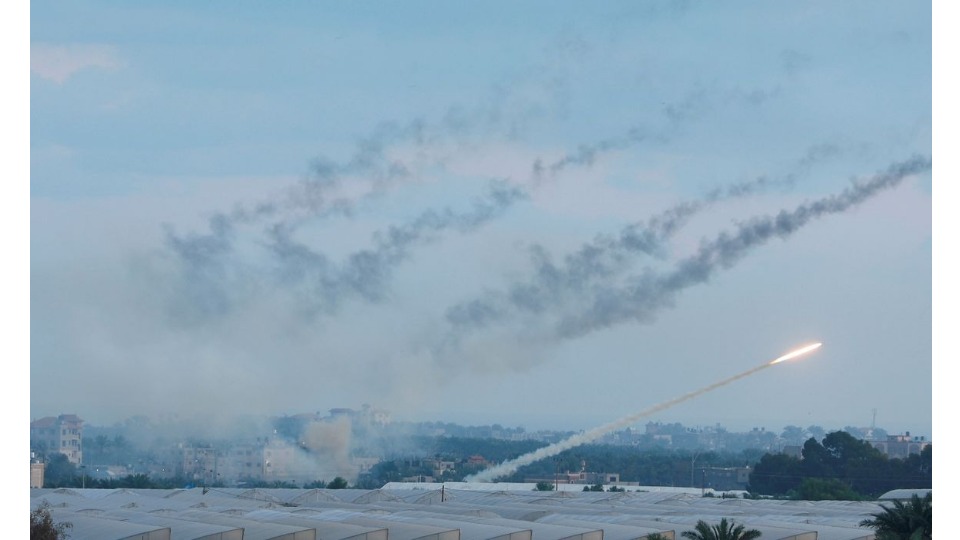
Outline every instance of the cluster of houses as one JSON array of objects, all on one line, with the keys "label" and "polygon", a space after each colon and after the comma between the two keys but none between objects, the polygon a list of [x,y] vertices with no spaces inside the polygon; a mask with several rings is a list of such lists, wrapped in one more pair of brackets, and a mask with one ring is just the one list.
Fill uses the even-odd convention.
[{"label": "cluster of houses", "polygon": [[[295,441],[283,436],[259,437],[249,441],[239,441],[224,445],[178,443],[175,447],[156,449],[157,458],[147,463],[128,464],[94,463],[84,459],[83,436],[83,420],[74,413],[42,418],[31,421],[31,487],[43,487],[44,462],[57,453],[64,455],[68,461],[83,470],[83,474],[92,479],[120,478],[130,474],[147,474],[153,478],[185,478],[199,485],[241,485],[245,482],[304,485],[316,481],[329,481],[337,477],[355,479],[380,461],[377,457],[362,458],[351,455],[342,432],[348,433],[355,421],[378,424],[389,423],[386,413],[366,407],[361,411],[333,408],[328,416],[310,415],[295,419],[306,426],[303,437]],[[931,443],[923,437],[907,434],[887,436],[884,440],[869,440],[873,446],[891,458],[902,458],[919,453]],[[701,484],[720,490],[744,489],[749,479],[750,468],[701,468]],[[580,471],[557,473],[554,477],[527,479],[532,482],[542,481],[557,484],[602,484],[623,485],[617,473],[588,472],[585,465]],[[434,477],[420,477],[408,480],[430,482],[455,465],[438,459],[433,467]],[[675,436],[658,424],[647,424],[647,434],[666,440]],[[799,457],[800,446],[784,445],[779,451]],[[481,456],[473,456],[477,464],[483,463]]]}]

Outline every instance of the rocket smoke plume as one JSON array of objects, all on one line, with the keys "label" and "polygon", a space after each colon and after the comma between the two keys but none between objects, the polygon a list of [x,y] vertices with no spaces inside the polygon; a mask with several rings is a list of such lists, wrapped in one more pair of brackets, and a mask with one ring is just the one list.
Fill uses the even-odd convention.
[{"label": "rocket smoke plume", "polygon": [[[220,320],[263,291],[262,285],[287,290],[302,299],[300,312],[312,321],[317,315],[334,315],[348,298],[378,303],[385,297],[394,269],[412,256],[415,249],[450,229],[466,234],[497,218],[511,206],[574,167],[591,167],[607,154],[626,150],[641,143],[657,143],[670,139],[678,125],[696,118],[705,98],[701,89],[665,112],[670,122],[668,126],[633,125],[623,132],[591,143],[583,143],[564,155],[533,160],[528,176],[507,179],[512,187],[495,184],[469,214],[455,214],[449,208],[429,209],[410,222],[398,224],[377,235],[374,247],[349,254],[346,261],[338,264],[314,244],[296,240],[297,232],[305,225],[337,217],[352,220],[361,201],[372,200],[408,182],[419,181],[432,170],[441,169],[473,133],[502,132],[505,121],[496,113],[504,105],[502,96],[472,112],[453,107],[439,122],[428,122],[419,118],[404,124],[385,122],[357,142],[355,150],[341,161],[319,158],[311,164],[309,177],[281,192],[246,205],[236,202],[232,211],[217,212],[209,219],[207,232],[179,234],[170,226],[164,226],[166,248],[174,265],[175,295],[169,308],[173,319],[191,323]],[[626,228],[618,238],[597,239],[602,244],[613,243],[623,251],[658,250],[662,241],[695,213],[718,200],[748,195],[784,181],[761,178],[712,192],[702,201],[678,206],[646,223]],[[611,272],[619,271],[625,258],[614,251],[586,246],[572,263],[586,266],[611,265]],[[512,296],[526,306],[540,306],[544,288],[520,288]],[[252,238],[269,268],[249,262],[250,246],[245,250],[237,243]],[[263,224],[262,237],[247,228]],[[603,253],[614,260],[596,260],[592,255]],[[811,155],[801,169],[823,156]],[[831,154],[829,147],[819,154]]]},{"label": "rocket smoke plume", "polygon": [[[280,207],[272,202],[260,205],[266,210],[253,214],[241,208],[230,215],[218,213],[209,220],[210,233],[179,235],[170,227],[165,227],[166,242],[181,272],[179,303],[174,307],[178,315],[192,321],[223,316],[236,307],[237,300],[231,292],[248,289],[263,280],[264,269],[244,264],[237,258],[233,245],[239,234],[237,225],[249,224],[266,217],[276,218],[264,231],[267,238],[259,242],[276,268],[277,285],[295,290],[303,305],[302,313],[311,316],[335,313],[346,298],[359,298],[368,302],[378,302],[384,298],[393,270],[410,257],[414,248],[433,241],[436,236],[449,230],[467,235],[503,214],[518,202],[529,199],[530,193],[571,166],[591,166],[602,153],[623,149],[644,139],[634,127],[628,134],[604,140],[594,145],[581,145],[577,153],[562,156],[545,167],[539,157],[534,165],[534,175],[531,180],[518,182],[502,179],[488,181],[486,192],[472,201],[472,208],[466,212],[457,212],[449,208],[427,209],[410,221],[392,226],[375,234],[374,247],[353,252],[339,265],[324,253],[294,238],[294,233],[305,223],[338,214],[350,216],[356,201],[341,198],[330,204],[318,206],[300,218],[292,218],[292,212],[276,212]],[[760,181],[753,181],[750,187],[738,187],[737,197],[759,188]],[[343,171],[351,171],[369,159],[354,158]],[[724,195],[717,193],[710,197],[717,200]],[[360,198],[376,195],[381,189]]]},{"label": "rocket smoke plume", "polygon": [[595,440],[611,432],[627,427],[648,416],[664,410],[751,375],[787,360],[803,355],[820,347],[820,342],[794,350],[773,360],[707,386],[604,425],[595,428],[490,468],[465,479],[469,482],[490,482],[500,477],[511,474],[521,467],[558,454],[564,451]]},{"label": "rocket smoke plume", "polygon": [[635,275],[623,275],[639,256],[654,254],[692,214],[720,197],[735,197],[764,186],[762,181],[739,184],[727,193],[716,193],[704,200],[682,204],[646,223],[633,224],[621,231],[618,237],[599,238],[586,244],[561,264],[553,264],[543,249],[536,253],[534,274],[530,279],[509,284],[507,292],[485,292],[484,297],[461,302],[447,309],[446,316],[451,332],[441,347],[456,347],[459,339],[471,332],[496,324],[507,324],[527,314],[554,319],[552,333],[554,338],[571,339],[629,321],[650,323],[660,311],[671,306],[676,296],[686,289],[709,281],[718,271],[731,268],[753,250],[775,238],[786,239],[816,219],[849,210],[882,191],[895,187],[909,176],[931,170],[931,158],[916,156],[892,165],[865,181],[857,182],[839,193],[803,203],[791,210],[783,210],[775,215],[755,217],[740,223],[736,229],[703,241],[695,253],[662,272],[648,268]]},{"label": "rocket smoke plume", "polygon": [[930,157],[916,156],[904,161],[893,164],[885,171],[862,183],[856,183],[838,194],[805,203],[792,210],[783,210],[775,216],[756,217],[741,224],[734,234],[722,233],[710,241],[702,243],[694,255],[678,263],[673,271],[661,275],[647,274],[624,288],[609,288],[595,293],[593,305],[583,312],[563,319],[557,326],[557,332],[564,337],[575,337],[628,320],[649,321],[657,311],[671,303],[675,294],[694,285],[707,282],[717,270],[730,268],[745,257],[750,251],[775,237],[787,238],[814,220],[827,215],[841,213],[865,201],[882,191],[896,186],[909,176],[930,170],[932,163]]}]

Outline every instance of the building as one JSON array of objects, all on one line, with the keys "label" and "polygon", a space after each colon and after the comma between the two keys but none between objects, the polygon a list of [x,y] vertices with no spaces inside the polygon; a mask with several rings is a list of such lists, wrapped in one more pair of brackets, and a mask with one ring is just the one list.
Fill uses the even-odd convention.
[{"label": "building", "polygon": [[44,478],[45,464],[41,462],[32,462],[30,464],[30,488],[43,488]]},{"label": "building", "polygon": [[596,472],[586,471],[586,465],[583,461],[581,464],[581,470],[576,472],[566,471],[562,473],[558,471],[553,477],[543,478],[528,478],[524,480],[531,483],[544,482],[562,484],[601,485],[621,485],[620,477],[620,473]]},{"label": "building", "polygon": [[191,479],[203,485],[215,483],[218,480],[220,472],[218,469],[218,451],[214,447],[207,445],[198,446],[188,445],[181,445],[181,460],[179,473],[184,477]]},{"label": "building", "polygon": [[930,441],[927,441],[924,436],[918,437],[911,437],[910,432],[906,432],[905,435],[889,435],[885,441],[870,441],[871,445],[882,452],[888,457],[901,459],[906,458],[912,454],[921,454],[924,448],[930,445]]},{"label": "building", "polygon": [[320,481],[328,482],[339,476],[351,481],[380,461],[379,458],[352,458],[299,445],[281,437],[258,437],[255,441],[239,442],[221,446],[183,443],[179,445],[177,457],[154,465],[154,472],[157,465],[164,465],[168,462],[174,463],[175,473],[191,481],[194,485],[211,486],[236,486],[251,483],[286,484],[306,484]]},{"label": "building", "polygon": [[710,488],[716,491],[737,491],[746,490],[749,483],[750,474],[752,470],[750,467],[705,467],[700,469],[701,473],[700,484],[700,488]]},{"label": "building", "polygon": [[60,453],[65,455],[72,464],[79,465],[83,464],[82,441],[82,435],[83,421],[76,414],[62,414],[57,417],[45,417],[31,422],[30,433],[31,449],[39,453],[44,454],[49,458],[51,453]]}]

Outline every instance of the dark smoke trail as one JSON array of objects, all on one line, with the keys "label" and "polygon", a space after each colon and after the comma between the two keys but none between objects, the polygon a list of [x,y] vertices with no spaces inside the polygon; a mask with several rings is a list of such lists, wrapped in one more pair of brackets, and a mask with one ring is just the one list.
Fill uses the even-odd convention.
[{"label": "dark smoke trail", "polygon": [[231,301],[224,285],[231,273],[224,259],[230,250],[234,229],[230,221],[221,214],[210,220],[211,235],[195,235],[184,238],[176,235],[169,226],[165,228],[165,243],[174,253],[183,271],[182,279],[179,283],[183,289],[178,296],[190,299],[190,306],[177,315],[191,319],[198,315],[202,317],[227,312],[231,306]]},{"label": "dark smoke trail", "polygon": [[374,248],[357,251],[348,256],[344,264],[336,267],[326,256],[292,240],[289,229],[275,227],[270,230],[273,241],[267,246],[280,262],[280,278],[287,283],[304,282],[309,288],[314,305],[329,313],[335,311],[344,298],[355,295],[369,302],[382,301],[394,268],[408,258],[413,247],[433,241],[435,235],[449,229],[465,234],[474,230],[500,215],[517,202],[528,198],[525,192],[504,182],[492,182],[485,196],[474,201],[470,212],[458,213],[448,208],[441,211],[427,210],[410,222],[392,227],[375,235]]},{"label": "dark smoke trail", "polygon": [[[215,221],[225,221],[232,225],[250,224],[273,218],[284,220],[295,214],[313,218],[335,215],[349,215],[359,200],[378,196],[388,189],[417,175],[418,171],[442,163],[446,157],[442,151],[442,145],[451,142],[463,144],[469,136],[479,133],[512,137],[527,122],[536,116],[535,111],[542,111],[543,105],[515,101],[515,88],[529,81],[518,80],[508,84],[497,84],[492,87],[488,98],[471,108],[451,104],[434,123],[418,117],[404,123],[382,121],[371,132],[357,140],[351,154],[340,162],[320,155],[310,163],[308,174],[302,180],[278,194],[247,207],[238,203],[232,211],[219,213],[210,222],[211,234],[179,239],[184,242],[216,236]],[[359,196],[342,196],[337,193],[346,178],[359,178],[369,184],[369,191]],[[413,158],[405,160],[390,156],[388,150],[399,145],[410,145]],[[550,87],[558,83],[557,75],[543,80],[532,80],[534,84]],[[560,100],[562,96],[548,92],[553,99]],[[559,101],[552,106],[562,106]]]},{"label": "dark smoke trail", "polygon": [[575,153],[567,154],[547,165],[539,158],[533,163],[532,172],[533,178],[536,186],[546,177],[553,177],[557,175],[569,166],[593,166],[598,154],[625,149],[650,137],[638,127],[634,127],[621,137],[606,139],[594,144],[580,144]]},{"label": "dark smoke trail", "polygon": [[[334,216],[351,217],[358,201],[382,195],[388,189],[415,176],[418,170],[443,162],[441,155],[430,155],[443,141],[460,137],[483,127],[495,128],[505,121],[498,115],[452,107],[438,124],[430,125],[419,118],[404,125],[384,123],[358,142],[352,155],[343,162],[319,158],[312,163],[310,176],[286,191],[284,195],[259,202],[250,207],[238,205],[230,212],[216,214],[209,220],[209,233],[177,236],[170,227],[166,232],[166,243],[180,267],[185,303],[194,316],[214,316],[226,314],[234,303],[222,278],[226,274],[240,274],[234,246],[236,227],[274,219],[266,228],[267,246],[279,258],[281,285],[302,281],[307,274],[313,274],[314,297],[326,299],[321,304],[336,307],[345,284],[361,297],[371,300],[382,298],[383,284],[390,274],[385,268],[406,259],[409,249],[391,256],[389,243],[378,242],[377,248],[356,253],[350,262],[330,277],[331,267],[325,256],[293,241],[294,231],[305,222]],[[576,152],[565,155],[545,165],[540,158],[534,162],[529,182],[532,190],[572,166],[592,166],[601,154],[628,148],[645,140],[660,140],[666,138],[666,130],[652,136],[640,127],[631,127],[625,134],[595,143],[580,145]],[[623,266],[622,256],[614,256],[614,261],[604,261],[595,257],[604,253],[603,249],[586,247],[570,264],[583,266],[581,273],[608,267],[615,269]],[[625,248],[656,250],[655,239],[645,232],[625,229],[618,241]],[[391,158],[387,150],[390,146],[412,142],[420,165]],[[519,288],[511,293],[514,302],[535,309],[545,291]],[[344,178],[360,177],[371,186],[367,192],[352,197],[339,194]],[[457,224],[448,211],[425,211],[423,219],[435,222],[434,231]],[[740,196],[760,188],[760,183],[753,187],[743,184],[741,193],[728,192],[727,196]],[[679,220],[685,209],[678,207],[675,216],[663,215],[664,220]],[[389,230],[387,235],[408,234],[402,227]],[[306,264],[318,264],[316,271],[307,270]],[[674,127],[681,120],[668,115]],[[703,96],[697,95],[687,100],[695,102]],[[650,226],[670,227],[669,222]],[[551,271],[545,263],[542,269],[545,274]],[[707,199],[726,196],[718,193]],[[601,238],[600,243],[615,241]]]},{"label": "dark smoke trail", "polygon": [[557,333],[564,338],[576,337],[628,320],[650,322],[660,310],[671,305],[675,295],[688,287],[708,281],[717,270],[731,268],[752,250],[775,237],[785,239],[815,219],[828,215],[844,212],[884,190],[895,187],[908,176],[928,171],[932,168],[931,158],[916,156],[908,160],[891,165],[886,172],[877,175],[866,183],[856,183],[841,193],[803,204],[791,211],[782,211],[775,216],[758,217],[741,224],[734,234],[722,233],[713,240],[702,244],[696,254],[677,264],[674,271],[664,275],[648,272],[638,277],[632,285],[620,288],[609,287],[596,292],[591,307],[581,315],[564,317],[557,326]]},{"label": "dark smoke trail", "polygon": [[[499,96],[490,104],[471,112],[455,106],[449,108],[440,122],[429,124],[420,117],[402,125],[391,122],[381,123],[368,135],[358,141],[352,154],[341,163],[321,156],[312,161],[308,176],[278,196],[257,202],[250,207],[237,203],[231,212],[217,212],[208,222],[209,233],[177,237],[172,230],[167,230],[168,244],[176,243],[181,249],[173,249],[178,255],[184,249],[203,249],[203,244],[216,243],[223,245],[217,264],[233,252],[232,238],[223,234],[224,228],[253,224],[270,219],[279,219],[272,226],[290,229],[301,219],[322,219],[333,216],[350,217],[359,201],[379,196],[395,185],[416,176],[417,171],[441,163],[444,157],[429,153],[446,140],[459,138],[478,130],[500,128],[504,121],[499,113],[505,96]],[[592,166],[601,154],[626,149],[645,140],[666,140],[668,128],[652,135],[640,126],[633,126],[622,135],[591,144],[581,144],[575,152],[567,154],[545,165],[542,159],[536,159],[531,168],[531,187],[536,188],[571,166]],[[694,118],[699,114],[687,110],[704,100],[704,89],[699,89],[676,106],[664,112],[675,128],[682,121]],[[352,197],[337,195],[344,178],[362,177],[370,186],[369,191]],[[419,164],[390,157],[387,151],[392,145],[413,143]],[[189,258],[182,258],[184,265],[197,262]],[[678,116],[675,111],[677,107],[688,112]]]},{"label": "dark smoke trail", "polygon": [[[167,244],[180,263],[189,297],[201,301],[192,308],[199,315],[221,315],[229,310],[231,303],[222,278],[232,266],[233,246],[236,224],[248,224],[281,211],[285,215],[297,205],[309,209],[308,215],[298,220],[285,219],[275,222],[266,228],[266,247],[277,259],[279,284],[290,285],[307,281],[311,298],[327,312],[335,311],[342,299],[352,293],[369,301],[382,300],[385,283],[391,274],[391,267],[406,259],[412,246],[428,232],[436,233],[452,228],[463,233],[471,231],[500,215],[511,205],[530,196],[519,188],[506,186],[505,181],[492,183],[485,200],[474,201],[473,211],[467,214],[455,214],[451,209],[427,210],[413,222],[391,228],[377,236],[375,249],[355,252],[346,265],[336,269],[325,255],[293,240],[294,231],[307,219],[318,219],[334,215],[351,216],[356,201],[348,199],[325,199],[323,186],[336,185],[341,174],[363,172],[381,161],[383,140],[389,137],[382,135],[366,142],[348,163],[340,165],[330,162],[314,165],[322,182],[305,183],[299,187],[313,192],[300,203],[279,204],[275,202],[261,203],[253,212],[239,207],[229,214],[216,214],[209,222],[210,233],[178,237],[171,229],[167,230]],[[628,136],[609,140],[591,147],[589,161],[563,156],[535,178],[534,188],[572,165],[591,165],[602,152],[624,148],[642,139],[632,134],[637,130],[633,128]],[[381,133],[394,133],[394,138],[403,139],[388,128],[380,128]],[[408,129],[415,131],[424,129],[418,122]],[[376,196],[374,191],[361,198]],[[387,183],[382,175],[378,181]]]},{"label": "dark smoke trail", "polygon": [[[778,178],[761,177],[712,190],[702,200],[682,202],[644,222],[633,223],[623,228],[616,236],[600,235],[574,253],[565,257],[562,265],[555,264],[545,249],[535,245],[531,250],[535,276],[526,282],[512,285],[507,293],[487,292],[483,298],[466,301],[453,306],[447,310],[446,319],[456,328],[464,330],[507,320],[512,314],[525,313],[536,315],[562,308],[569,302],[589,294],[596,289],[602,289],[630,268],[638,256],[663,257],[665,244],[698,213],[721,201],[750,196],[775,186],[786,187],[794,184],[799,174],[806,172],[817,161],[836,155],[839,151],[831,145],[813,146],[798,162],[796,170]],[[555,163],[572,163],[569,157]]]}]

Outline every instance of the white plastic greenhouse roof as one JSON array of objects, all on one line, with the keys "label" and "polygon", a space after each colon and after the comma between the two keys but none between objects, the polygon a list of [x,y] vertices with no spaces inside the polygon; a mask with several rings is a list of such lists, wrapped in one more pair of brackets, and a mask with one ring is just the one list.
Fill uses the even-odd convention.
[{"label": "white plastic greenhouse roof", "polygon": [[559,492],[535,492],[533,484],[417,484],[390,484],[378,490],[280,489],[215,489],[159,490],[31,489],[31,508],[46,500],[56,522],[72,522],[71,539],[197,539],[214,540],[249,539],[298,540],[478,540],[639,540],[656,531],[674,539],[694,526],[699,519],[715,523],[724,517],[762,532],[764,540],[872,540],[873,530],[859,526],[860,521],[882,510],[881,502],[752,500],[701,496],[686,492],[656,491],[606,492],[563,491]]},{"label": "white plastic greenhouse roof", "polygon": [[922,498],[932,491],[929,489],[897,489],[885,493],[878,498],[881,500],[909,500],[914,494],[921,498]]}]

